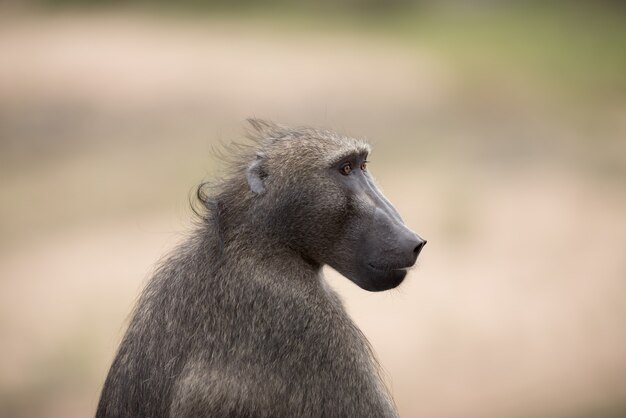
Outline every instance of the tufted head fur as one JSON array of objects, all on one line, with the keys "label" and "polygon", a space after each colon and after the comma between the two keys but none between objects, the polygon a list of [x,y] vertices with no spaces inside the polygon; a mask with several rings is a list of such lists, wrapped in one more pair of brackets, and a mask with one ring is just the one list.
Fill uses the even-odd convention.
[{"label": "tufted head fur", "polygon": [[[406,227],[398,213],[378,189],[370,173],[360,169],[370,151],[370,147],[364,140],[345,136],[329,130],[302,127],[292,128],[259,119],[250,119],[249,145],[238,146],[231,160],[231,173],[222,181],[212,186],[202,184],[198,194],[205,205],[210,219],[218,228],[224,243],[238,242],[233,234],[241,235],[244,224],[254,228],[255,240],[277,251],[290,251],[315,266],[329,264],[366,290],[386,290],[400,283],[425,242]],[[345,160],[355,166],[350,176],[339,176],[339,167]]]}]

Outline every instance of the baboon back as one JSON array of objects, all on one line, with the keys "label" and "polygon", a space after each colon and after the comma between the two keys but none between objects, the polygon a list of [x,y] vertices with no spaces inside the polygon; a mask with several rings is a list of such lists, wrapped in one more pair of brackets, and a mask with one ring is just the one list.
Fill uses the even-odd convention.
[{"label": "baboon back", "polygon": [[[317,271],[294,270],[283,262],[250,269],[248,263],[230,264],[211,260],[212,244],[200,240],[181,249],[158,270],[141,297],[128,330],[106,380],[96,417],[294,417],[345,416],[374,417],[395,416],[394,409],[379,378],[367,342],[348,317],[337,295],[327,286]],[[279,275],[291,270],[292,275],[283,278],[290,286],[279,286],[263,277]],[[212,236],[204,231],[205,238]]]}]

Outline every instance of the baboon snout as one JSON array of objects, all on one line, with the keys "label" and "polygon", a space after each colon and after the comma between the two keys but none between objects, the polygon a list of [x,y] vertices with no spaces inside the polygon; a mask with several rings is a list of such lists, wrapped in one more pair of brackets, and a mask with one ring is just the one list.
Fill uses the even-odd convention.
[{"label": "baboon snout", "polygon": [[426,243],[424,239],[407,227],[397,213],[389,209],[390,205],[387,207],[380,207],[375,211],[373,224],[368,231],[372,246],[375,250],[370,254],[373,258],[372,263],[376,265],[384,265],[396,269],[403,269],[408,268],[414,265],[418,256]]},{"label": "baboon snout", "polygon": [[420,236],[404,227],[404,230],[399,233],[398,245],[397,249],[398,253],[398,258],[406,263],[408,267],[412,266],[416,261],[422,249],[427,241],[421,238]]}]

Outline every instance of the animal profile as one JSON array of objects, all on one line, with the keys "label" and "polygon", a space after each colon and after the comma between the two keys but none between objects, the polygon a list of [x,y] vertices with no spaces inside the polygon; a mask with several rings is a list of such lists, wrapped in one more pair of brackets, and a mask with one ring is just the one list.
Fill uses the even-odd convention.
[{"label": "animal profile", "polygon": [[257,119],[251,119],[251,144],[237,148],[227,176],[198,188],[201,219],[194,233],[161,264],[141,295],[103,387],[95,417],[397,417],[396,407],[379,373],[370,344],[348,316],[337,293],[328,286],[322,274],[322,266],[328,265],[366,291],[382,291],[399,286],[427,241],[410,230],[374,182],[366,160],[371,149],[364,140],[344,136],[332,131],[305,127],[293,128]]}]

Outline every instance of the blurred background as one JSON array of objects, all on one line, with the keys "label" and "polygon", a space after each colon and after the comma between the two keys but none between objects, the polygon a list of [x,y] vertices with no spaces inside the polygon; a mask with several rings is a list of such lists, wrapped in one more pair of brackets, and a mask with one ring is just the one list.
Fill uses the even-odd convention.
[{"label": "blurred background", "polygon": [[159,259],[193,230],[190,196],[198,183],[219,173],[221,162],[210,152],[214,146],[243,138],[246,117],[268,118],[285,124],[322,126],[370,139],[374,147],[369,168],[410,226],[429,241],[416,266],[400,289],[376,294],[365,292],[328,269],[329,282],[344,296],[348,309],[373,344],[403,417],[454,418],[618,418],[626,415],[626,11],[621,2],[536,2],[372,0],[316,1],[177,1],[47,1],[0,1],[0,417],[92,417],[102,385],[136,298]]}]

